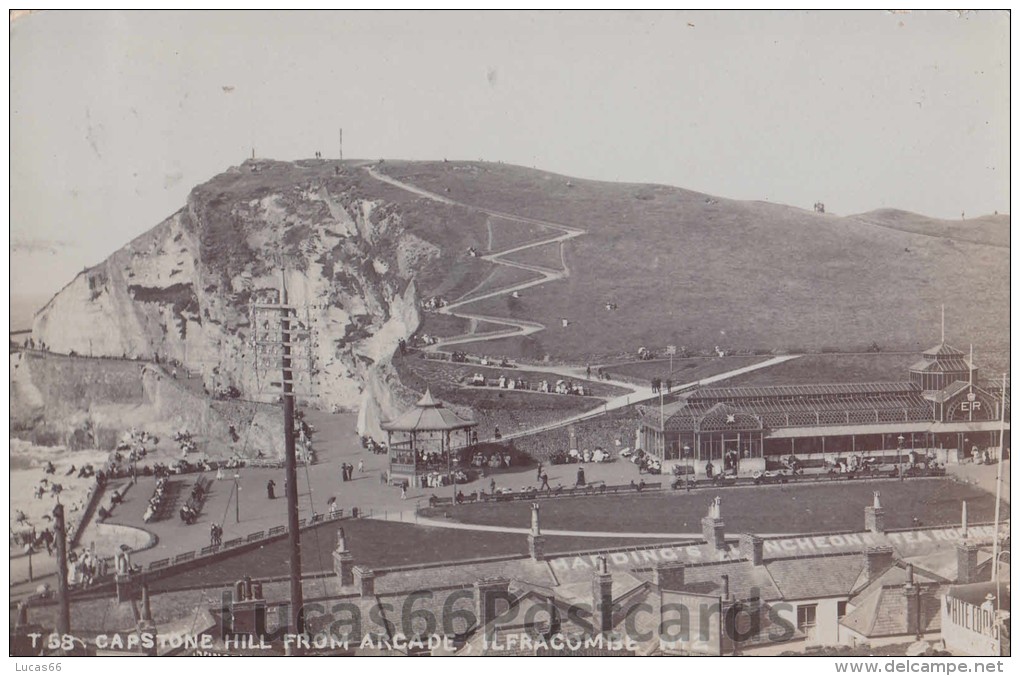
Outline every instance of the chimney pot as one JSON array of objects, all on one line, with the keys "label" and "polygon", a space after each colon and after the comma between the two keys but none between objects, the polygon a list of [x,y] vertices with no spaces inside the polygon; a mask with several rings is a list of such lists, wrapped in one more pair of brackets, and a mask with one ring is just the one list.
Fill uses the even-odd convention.
[{"label": "chimney pot", "polygon": [[764,559],[764,541],[762,538],[752,534],[742,534],[740,537],[740,552],[742,557],[747,559],[755,566],[763,565]]},{"label": "chimney pot", "polygon": [[372,570],[362,566],[354,566],[352,571],[353,577],[353,583],[355,587],[359,589],[360,596],[363,597],[375,596],[375,590],[374,586],[375,574]]},{"label": "chimney pot", "polygon": [[966,584],[978,582],[978,554],[979,548],[977,544],[967,541],[962,541],[957,543],[957,583]]},{"label": "chimney pot", "polygon": [[879,546],[875,547],[870,547],[864,550],[866,576],[869,582],[875,579],[891,567],[894,562],[894,556],[892,547],[888,546]]},{"label": "chimney pot", "polygon": [[511,600],[509,590],[510,583],[509,579],[500,577],[482,579],[475,582],[475,593],[476,615],[480,627],[488,625],[502,610],[497,613],[497,602],[502,598],[508,605]]},{"label": "chimney pot", "polygon": [[676,591],[680,590],[684,587],[685,581],[685,564],[681,562],[658,563],[653,570],[653,580],[655,585],[661,589]]}]

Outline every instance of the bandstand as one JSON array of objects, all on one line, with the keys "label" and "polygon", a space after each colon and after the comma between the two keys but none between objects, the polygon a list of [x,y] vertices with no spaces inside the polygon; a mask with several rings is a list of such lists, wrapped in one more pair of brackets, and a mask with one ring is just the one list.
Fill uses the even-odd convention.
[{"label": "bandstand", "polygon": [[412,409],[381,425],[387,434],[390,483],[401,483],[405,481],[412,487],[436,487],[437,482],[442,485],[455,484],[453,474],[457,467],[457,461],[453,454],[455,450],[470,445],[473,431],[477,424],[474,420],[462,418],[432,397],[428,388],[425,393]]}]

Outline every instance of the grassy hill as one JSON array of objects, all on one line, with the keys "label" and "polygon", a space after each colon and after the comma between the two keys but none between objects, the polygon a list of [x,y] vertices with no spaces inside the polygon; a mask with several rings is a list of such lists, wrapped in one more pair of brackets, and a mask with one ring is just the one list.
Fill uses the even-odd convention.
[{"label": "grassy hill", "polygon": [[848,217],[854,220],[891,229],[975,243],[1006,247],[1010,246],[1009,216],[998,214],[969,219],[953,220],[940,220],[909,212],[895,209],[882,209]]},{"label": "grassy hill", "polygon": [[[464,308],[473,312],[516,317],[545,324],[549,330],[527,337],[475,345],[482,353],[563,358],[597,358],[633,352],[639,346],[685,345],[694,352],[712,349],[793,351],[862,350],[876,341],[883,349],[918,350],[938,340],[939,305],[946,304],[948,341],[962,345],[973,342],[979,352],[1001,348],[1008,338],[1009,284],[1008,216],[999,216],[954,223],[889,210],[844,218],[776,204],[727,200],[673,187],[586,181],[510,165],[472,162],[386,162],[380,169],[391,176],[465,204],[584,228],[588,233],[564,245],[571,278],[531,289],[513,309],[498,297]],[[617,303],[617,311],[607,312],[605,303]]]}]

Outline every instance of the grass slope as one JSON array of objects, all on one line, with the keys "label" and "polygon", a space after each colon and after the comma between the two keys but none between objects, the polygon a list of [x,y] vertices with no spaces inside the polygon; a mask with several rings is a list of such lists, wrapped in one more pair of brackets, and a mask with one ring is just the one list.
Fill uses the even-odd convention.
[{"label": "grass slope", "polygon": [[[672,187],[585,181],[510,165],[482,163],[385,163],[384,172],[463,203],[585,228],[589,233],[566,245],[571,278],[533,289],[516,316],[545,324],[551,329],[528,339],[510,339],[507,345],[485,344],[485,352],[518,356],[593,357],[631,352],[639,345],[684,344],[699,352],[718,344],[729,349],[793,351],[860,350],[876,341],[885,349],[917,350],[929,346],[937,336],[938,306],[945,302],[950,342],[974,342],[980,351],[994,348],[1008,336],[1008,249],[896,229],[851,217],[843,218],[776,204],[727,200]],[[505,303],[496,298],[471,307],[480,312],[505,313]],[[937,230],[931,219],[915,218],[910,228]],[[616,302],[620,310],[606,317],[604,303]],[[567,330],[560,327],[562,317],[571,320]]]},{"label": "grass slope", "polygon": [[1010,245],[1009,216],[996,214],[969,219],[953,220],[940,220],[897,209],[882,209],[848,217],[868,224],[937,237],[943,237],[980,244],[986,244],[1008,248]]}]

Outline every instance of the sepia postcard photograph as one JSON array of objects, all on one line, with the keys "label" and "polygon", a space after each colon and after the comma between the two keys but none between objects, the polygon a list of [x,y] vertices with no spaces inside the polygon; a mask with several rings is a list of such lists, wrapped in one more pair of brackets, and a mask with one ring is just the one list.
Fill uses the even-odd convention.
[{"label": "sepia postcard photograph", "polygon": [[748,657],[759,670],[1004,673],[1010,652],[1010,10],[712,11],[9,11],[9,665],[21,671],[136,673],[140,663],[104,660],[116,656],[698,657],[703,670],[708,657]]}]

